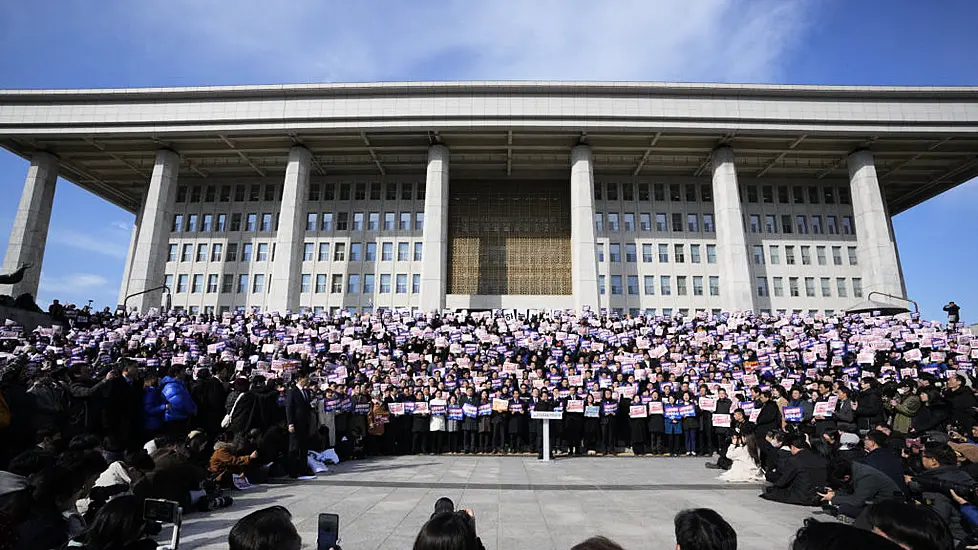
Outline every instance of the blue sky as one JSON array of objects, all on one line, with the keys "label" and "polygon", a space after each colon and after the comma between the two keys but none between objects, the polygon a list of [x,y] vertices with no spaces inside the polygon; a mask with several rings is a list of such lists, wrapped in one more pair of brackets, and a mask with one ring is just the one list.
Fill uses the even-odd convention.
[{"label": "blue sky", "polygon": [[[913,1],[909,0],[693,0],[665,1],[497,0],[476,3],[470,0],[341,2],[322,0],[291,0],[287,2],[187,0],[110,0],[94,3],[77,0],[8,0],[0,5],[0,88],[65,88],[393,80],[536,79],[690,81],[903,85],[978,85],[977,2],[966,0]],[[927,318],[944,318],[939,308],[951,298],[961,304],[966,321],[978,319],[978,288],[970,279],[978,267],[978,257],[967,245],[978,232],[978,180],[974,180],[894,218],[909,295],[920,302]],[[133,216],[61,180],[58,185],[38,300],[44,305],[57,296],[78,303],[115,304]],[[28,165],[22,159],[0,151],[0,241],[7,241]]]}]

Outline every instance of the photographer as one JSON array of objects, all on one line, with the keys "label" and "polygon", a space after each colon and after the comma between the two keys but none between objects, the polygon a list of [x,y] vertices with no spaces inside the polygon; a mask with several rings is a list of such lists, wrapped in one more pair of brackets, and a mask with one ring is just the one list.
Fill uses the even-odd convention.
[{"label": "photographer", "polygon": [[159,545],[148,536],[147,530],[150,524],[143,517],[143,509],[142,500],[135,496],[123,495],[110,500],[99,510],[92,523],[85,533],[69,542],[67,548],[83,548],[89,550],[155,550]]},{"label": "photographer", "polygon": [[921,453],[921,460],[924,471],[916,476],[906,476],[909,490],[920,500],[930,505],[949,526],[955,540],[963,540],[967,535],[962,525],[959,511],[950,494],[951,489],[959,494],[974,493],[975,481],[966,473],[957,467],[957,459],[953,450],[946,443],[923,449]]}]

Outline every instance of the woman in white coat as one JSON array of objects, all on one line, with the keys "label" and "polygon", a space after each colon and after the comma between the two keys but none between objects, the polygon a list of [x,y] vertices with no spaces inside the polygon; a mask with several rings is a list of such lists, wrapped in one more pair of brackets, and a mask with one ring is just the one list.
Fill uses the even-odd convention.
[{"label": "woman in white coat", "polygon": [[726,455],[732,462],[731,468],[719,475],[718,479],[727,482],[763,482],[765,478],[760,467],[759,452],[753,433],[735,434]]},{"label": "woman in white coat", "polygon": [[440,392],[430,401],[429,406],[440,411],[440,414],[436,414],[433,410],[429,422],[429,451],[439,455],[442,453],[444,444],[444,434],[446,430],[446,412],[447,402],[441,396]]}]

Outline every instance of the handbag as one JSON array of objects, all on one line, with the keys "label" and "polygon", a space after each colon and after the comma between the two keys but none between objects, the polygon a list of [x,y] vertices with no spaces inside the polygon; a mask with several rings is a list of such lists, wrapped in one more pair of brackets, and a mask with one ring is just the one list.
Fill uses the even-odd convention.
[{"label": "handbag", "polygon": [[222,419],[221,423],[221,427],[226,429],[230,426],[233,413],[238,403],[245,393],[242,391],[233,403],[231,411]]}]

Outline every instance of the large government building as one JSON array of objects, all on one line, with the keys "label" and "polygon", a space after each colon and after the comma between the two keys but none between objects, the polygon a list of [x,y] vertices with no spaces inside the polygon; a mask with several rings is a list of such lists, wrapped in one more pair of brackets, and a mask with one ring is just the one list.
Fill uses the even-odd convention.
[{"label": "large government building", "polygon": [[4,273],[28,261],[36,266],[18,285],[0,286],[0,294],[36,293],[58,176],[136,214],[118,302],[142,310],[159,306],[167,293],[173,306],[213,313],[246,308],[282,311],[409,307],[423,310],[587,308],[662,315],[725,310],[800,313],[841,311],[875,291],[905,297],[905,286],[890,217],[978,175],[978,88],[771,86],[717,84],[500,82],[442,82],[78,90],[0,90],[0,145],[31,161],[4,261]]}]

